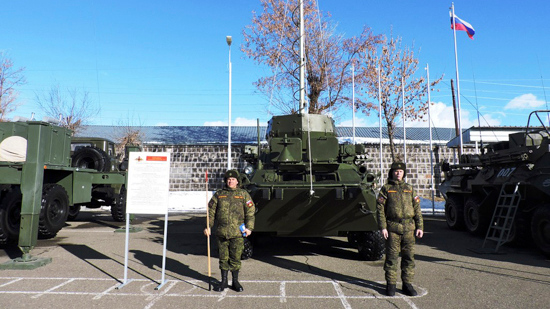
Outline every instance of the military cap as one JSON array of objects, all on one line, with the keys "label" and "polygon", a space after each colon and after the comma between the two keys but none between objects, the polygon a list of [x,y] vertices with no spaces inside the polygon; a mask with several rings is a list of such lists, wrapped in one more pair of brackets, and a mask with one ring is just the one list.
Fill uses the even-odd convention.
[{"label": "military cap", "polygon": [[391,178],[392,171],[393,172],[395,170],[400,169],[404,171],[404,178],[406,175],[406,164],[402,162],[393,162],[390,168],[389,174]]},{"label": "military cap", "polygon": [[239,175],[238,171],[234,170],[228,170],[224,175],[224,180],[228,180],[227,179],[232,177],[237,179],[238,181],[239,179]]}]

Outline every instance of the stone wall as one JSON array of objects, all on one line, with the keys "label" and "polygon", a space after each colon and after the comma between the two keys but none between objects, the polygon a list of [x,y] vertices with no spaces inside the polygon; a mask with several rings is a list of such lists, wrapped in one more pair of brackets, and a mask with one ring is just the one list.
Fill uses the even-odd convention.
[{"label": "stone wall", "polygon": [[[202,191],[206,189],[205,177],[208,170],[208,190],[212,191],[223,188],[223,175],[227,168],[227,145],[145,145],[142,151],[159,152],[171,152],[170,191]],[[407,182],[413,185],[420,195],[424,197],[431,197],[431,183],[430,150],[429,145],[418,144],[414,145],[407,145]],[[372,145],[366,144],[368,155],[373,161],[366,164],[367,168],[372,172],[376,173],[380,171],[379,157],[380,159],[379,145]],[[244,145],[233,144],[232,149],[232,167],[242,171],[246,164],[240,157]],[[391,164],[391,153],[388,146],[384,146],[382,150],[382,174],[385,182],[387,176],[387,172]],[[455,154],[453,150],[443,146],[439,146],[439,161],[445,159],[455,163]],[[436,176],[441,174],[436,172]]]}]

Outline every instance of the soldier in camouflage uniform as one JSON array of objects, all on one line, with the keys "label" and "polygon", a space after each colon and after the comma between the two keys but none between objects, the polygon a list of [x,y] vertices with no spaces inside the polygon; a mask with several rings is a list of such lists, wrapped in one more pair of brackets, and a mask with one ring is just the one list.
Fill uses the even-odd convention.
[{"label": "soldier in camouflage uniform", "polygon": [[[229,170],[225,173],[224,180],[226,186],[222,189],[217,191],[208,204],[209,210],[209,225],[204,231],[205,235],[209,236],[211,227],[212,228],[216,222],[216,230],[215,235],[217,239],[219,251],[219,265],[222,276],[220,285],[213,289],[220,292],[228,287],[228,271],[232,271],[232,286],[235,291],[240,292],[244,290],[238,281],[238,276],[241,265],[241,257],[244,247],[244,241],[243,234],[247,237],[251,234],[254,227],[254,220],[255,206],[248,192],[238,187],[239,173],[235,170]],[[239,226],[244,223],[246,228],[241,232]]]},{"label": "soldier in camouflage uniform", "polygon": [[397,276],[397,260],[401,252],[401,277],[403,284],[403,293],[410,296],[416,296],[417,294],[412,285],[414,274],[414,253],[415,235],[420,239],[423,235],[423,220],[420,207],[420,200],[410,184],[405,183],[403,179],[406,175],[406,163],[396,162],[391,165],[388,175],[388,183],[381,188],[377,201],[378,225],[384,237],[387,241],[386,246],[386,258],[384,266],[385,274],[385,278],[387,282],[386,293],[389,297],[395,295]]}]

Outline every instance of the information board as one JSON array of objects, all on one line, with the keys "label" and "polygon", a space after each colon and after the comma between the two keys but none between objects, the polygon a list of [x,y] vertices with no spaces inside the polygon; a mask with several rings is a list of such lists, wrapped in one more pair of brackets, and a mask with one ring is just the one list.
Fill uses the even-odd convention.
[{"label": "information board", "polygon": [[132,214],[168,214],[169,193],[170,154],[166,152],[129,152],[129,158],[128,177],[127,200],[126,212]]}]

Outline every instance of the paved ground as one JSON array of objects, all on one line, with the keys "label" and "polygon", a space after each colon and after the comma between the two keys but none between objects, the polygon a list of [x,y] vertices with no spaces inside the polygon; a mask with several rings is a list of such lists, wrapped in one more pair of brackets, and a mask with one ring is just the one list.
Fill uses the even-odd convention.
[{"label": "paved ground", "polygon": [[[40,241],[31,253],[36,257],[51,257],[52,263],[33,270],[0,270],[0,308],[11,308],[22,305],[32,308],[217,308],[362,308],[456,308],[460,307],[491,308],[547,308],[550,289],[550,261],[534,249],[527,247],[504,247],[504,254],[479,254],[472,251],[481,247],[483,240],[471,236],[464,232],[450,231],[441,217],[425,217],[426,235],[417,245],[417,274],[415,285],[421,294],[416,297],[406,297],[400,294],[392,298],[384,296],[384,278],[381,261],[369,262],[359,260],[356,251],[349,246],[345,238],[317,238],[311,239],[273,238],[261,239],[255,248],[254,258],[244,261],[240,279],[246,291],[238,293],[231,290],[221,293],[208,290],[206,238],[202,234],[205,218],[203,214],[179,214],[169,216],[165,281],[161,283],[163,247],[164,218],[140,216],[132,224],[144,231],[130,234],[127,280],[124,287],[125,234],[114,231],[124,224],[113,222],[108,212],[82,212],[78,221],[71,222],[53,239]],[[0,247],[0,264],[19,256],[17,247]],[[215,246],[212,245],[212,278],[219,278]]]}]

